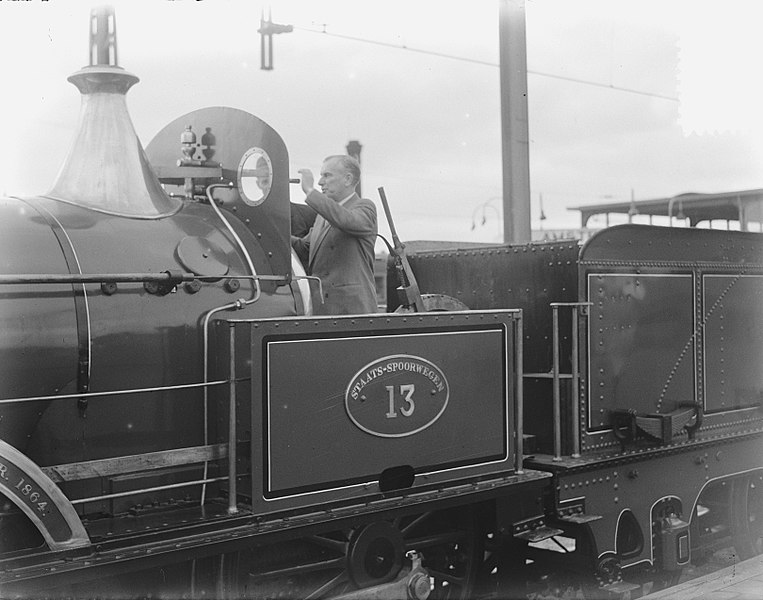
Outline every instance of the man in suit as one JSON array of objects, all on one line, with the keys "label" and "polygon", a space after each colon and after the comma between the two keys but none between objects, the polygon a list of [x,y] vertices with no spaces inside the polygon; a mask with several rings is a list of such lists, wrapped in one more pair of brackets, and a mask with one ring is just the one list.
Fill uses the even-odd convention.
[{"label": "man in suit", "polygon": [[291,216],[291,235],[298,237],[304,237],[313,225],[317,215],[316,211],[305,204],[290,202]]},{"label": "man in suit", "polygon": [[314,314],[361,314],[377,312],[377,304],[374,280],[374,250],[377,231],[377,217],[375,205],[369,200],[360,198],[355,191],[360,179],[360,165],[353,157],[342,155],[335,155],[324,159],[318,183],[321,191],[314,189],[314,179],[310,170],[300,170],[302,190],[307,194],[305,202],[318,213],[310,232],[302,237],[292,236],[292,246],[307,268],[309,274],[320,278],[323,286],[323,302],[314,302]]}]

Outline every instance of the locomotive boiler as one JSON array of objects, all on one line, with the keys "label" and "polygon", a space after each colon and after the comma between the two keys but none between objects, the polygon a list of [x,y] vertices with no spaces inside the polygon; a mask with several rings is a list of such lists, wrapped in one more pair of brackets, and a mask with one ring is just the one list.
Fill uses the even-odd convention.
[{"label": "locomotive boiler", "polygon": [[171,121],[143,150],[126,111],[126,93],[138,78],[117,65],[114,12],[98,9],[91,16],[90,64],[68,78],[82,94],[80,122],[70,153],[47,195],[0,199],[0,596],[5,597],[112,597],[414,599],[440,598],[627,597],[674,582],[686,564],[730,543],[743,557],[763,552],[763,374],[763,237],[752,233],[690,230],[629,225],[606,229],[589,240],[472,247],[408,243],[407,258],[393,257],[386,314],[313,317],[311,307],[322,295],[321,282],[308,278],[290,251],[288,153],[282,137],[257,117],[232,107],[202,108]]},{"label": "locomotive boiler", "polygon": [[[252,117],[265,140],[254,140],[272,155],[275,166],[268,189],[274,201],[249,208],[237,193],[207,204],[168,193],[157,179],[134,131],[126,109],[125,94],[138,78],[114,64],[115,45],[104,43],[114,17],[99,16],[91,50],[94,63],[68,78],[82,93],[81,121],[70,152],[50,192],[34,198],[6,198],[2,203],[3,296],[1,357],[4,397],[25,399],[5,404],[0,431],[3,440],[39,464],[106,458],[137,447],[152,451],[200,443],[203,430],[176,425],[201,419],[199,399],[204,395],[202,370],[207,371],[203,338],[214,315],[222,310],[240,310],[243,315],[271,316],[305,313],[305,300],[293,278],[288,247],[288,185],[283,142],[271,130]],[[105,401],[91,404],[89,394],[132,389],[129,398],[101,396]],[[227,218],[217,205],[218,201],[245,218]]]}]

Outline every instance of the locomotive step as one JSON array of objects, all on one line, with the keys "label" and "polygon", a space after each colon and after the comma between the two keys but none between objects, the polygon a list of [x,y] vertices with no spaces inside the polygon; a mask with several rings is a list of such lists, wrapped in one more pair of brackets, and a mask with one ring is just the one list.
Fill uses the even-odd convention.
[{"label": "locomotive step", "polygon": [[515,534],[513,537],[532,543],[539,542],[562,534],[563,530],[554,528],[547,526],[541,526],[541,527]]},{"label": "locomotive step", "polygon": [[574,514],[562,516],[557,517],[559,520],[564,521],[571,523],[578,524],[583,524],[595,521],[602,519],[602,516],[598,515],[594,515],[584,514]]}]

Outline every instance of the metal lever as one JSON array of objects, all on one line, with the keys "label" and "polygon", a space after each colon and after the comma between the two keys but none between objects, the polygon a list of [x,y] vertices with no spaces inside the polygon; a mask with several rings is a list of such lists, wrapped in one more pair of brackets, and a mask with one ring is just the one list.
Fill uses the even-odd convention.
[{"label": "metal lever", "polygon": [[400,285],[397,290],[401,304],[414,308],[415,312],[426,312],[417,281],[405,254],[405,246],[400,240],[397,234],[388,203],[383,187],[379,187],[378,190],[391,232],[393,241],[393,246]]}]

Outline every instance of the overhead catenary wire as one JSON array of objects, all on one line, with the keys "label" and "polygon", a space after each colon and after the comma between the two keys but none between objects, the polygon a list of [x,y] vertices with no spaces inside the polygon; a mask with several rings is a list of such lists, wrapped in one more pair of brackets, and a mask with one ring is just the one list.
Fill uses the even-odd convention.
[{"label": "overhead catenary wire", "polygon": [[[306,27],[294,26],[294,30],[303,31],[363,43],[412,52],[442,58],[497,68],[500,67],[499,63],[424,49],[412,47],[405,44],[398,44],[343,34],[329,32],[324,28],[320,30]],[[586,85],[628,93],[651,97],[673,102],[680,102],[677,97],[620,86],[573,77],[527,69],[528,74]]]}]

